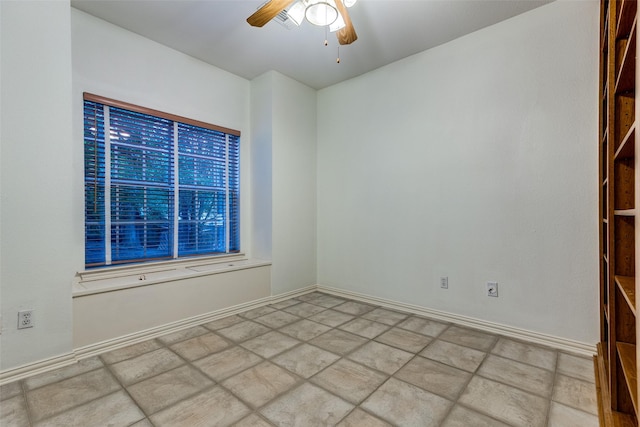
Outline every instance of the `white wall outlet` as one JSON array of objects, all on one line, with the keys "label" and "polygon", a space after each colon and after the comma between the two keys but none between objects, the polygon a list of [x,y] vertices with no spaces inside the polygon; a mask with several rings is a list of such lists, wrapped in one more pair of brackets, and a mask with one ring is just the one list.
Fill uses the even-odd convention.
[{"label": "white wall outlet", "polygon": [[496,282],[487,282],[487,296],[492,297],[498,297],[498,283]]},{"label": "white wall outlet", "polygon": [[33,310],[24,310],[18,312],[18,329],[30,328],[34,326],[33,317]]},{"label": "white wall outlet", "polygon": [[448,289],[448,277],[441,277],[440,280],[440,288],[444,289]]}]

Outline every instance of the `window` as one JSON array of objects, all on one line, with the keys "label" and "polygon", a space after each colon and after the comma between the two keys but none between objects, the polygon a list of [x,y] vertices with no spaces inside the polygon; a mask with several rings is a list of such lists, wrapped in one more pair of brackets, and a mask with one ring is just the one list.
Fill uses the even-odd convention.
[{"label": "window", "polygon": [[239,132],[92,95],[84,94],[85,197],[85,263],[87,268],[101,266],[177,258],[190,256],[239,252]]}]

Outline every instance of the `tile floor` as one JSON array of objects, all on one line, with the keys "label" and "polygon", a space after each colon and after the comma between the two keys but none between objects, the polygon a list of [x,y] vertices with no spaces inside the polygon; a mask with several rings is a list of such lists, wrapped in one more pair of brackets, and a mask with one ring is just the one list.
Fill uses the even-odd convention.
[{"label": "tile floor", "polygon": [[448,427],[513,426],[594,427],[598,425],[593,365],[590,359],[401,312],[315,292],[89,358],[68,367],[0,387],[0,426],[138,426],[353,426],[444,426]]}]

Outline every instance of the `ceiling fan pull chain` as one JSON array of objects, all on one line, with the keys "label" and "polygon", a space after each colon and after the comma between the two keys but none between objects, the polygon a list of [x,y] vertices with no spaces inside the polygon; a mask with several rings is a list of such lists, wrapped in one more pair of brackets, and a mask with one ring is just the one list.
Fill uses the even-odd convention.
[{"label": "ceiling fan pull chain", "polygon": [[339,52],[340,46],[338,43],[337,52],[338,50],[336,62],[337,63],[339,64],[340,62],[340,54]]},{"label": "ceiling fan pull chain", "polygon": [[328,26],[326,26],[324,27],[325,31],[325,35],[324,46],[328,46],[328,35],[327,30]]}]

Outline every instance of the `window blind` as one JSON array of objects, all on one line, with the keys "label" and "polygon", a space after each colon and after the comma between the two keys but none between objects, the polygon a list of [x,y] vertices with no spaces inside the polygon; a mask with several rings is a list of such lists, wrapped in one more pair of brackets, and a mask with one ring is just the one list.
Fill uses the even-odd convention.
[{"label": "window blind", "polygon": [[177,116],[169,115],[165,117],[146,113],[143,107],[124,108],[121,102],[99,102],[85,94],[84,113],[85,181],[85,262],[87,268],[100,266],[210,254],[239,252],[239,133],[230,134],[212,124],[204,127],[175,120]]}]

